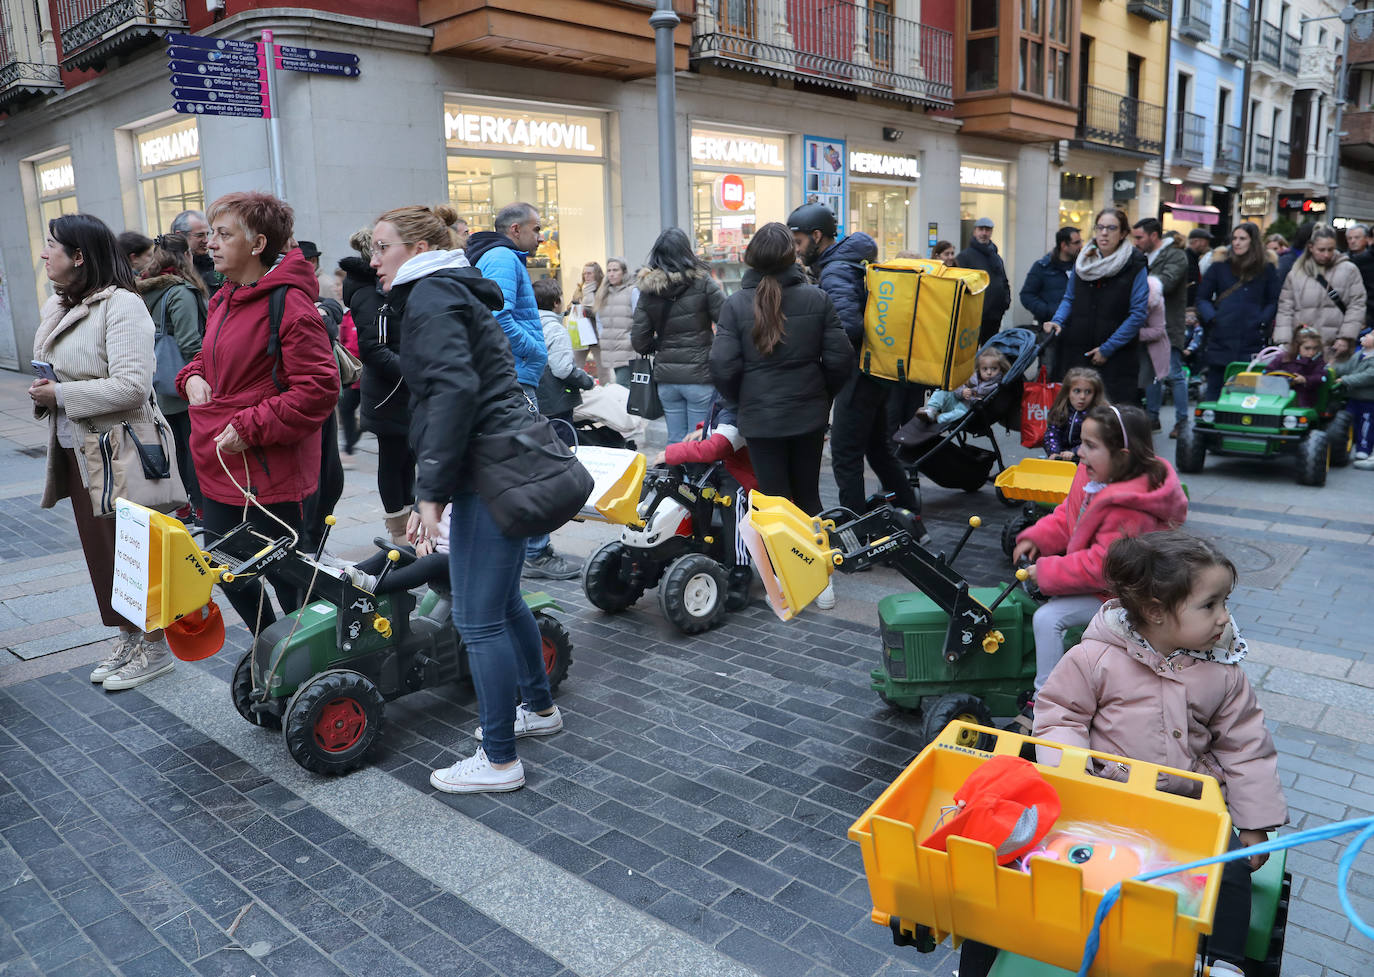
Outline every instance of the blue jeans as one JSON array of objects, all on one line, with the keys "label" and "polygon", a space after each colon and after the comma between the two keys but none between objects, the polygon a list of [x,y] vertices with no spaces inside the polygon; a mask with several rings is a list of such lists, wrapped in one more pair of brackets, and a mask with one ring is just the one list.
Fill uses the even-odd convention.
[{"label": "blue jeans", "polygon": [[542,653],[542,640],[533,616],[521,594],[520,583],[525,541],[503,536],[483,502],[476,493],[459,493],[452,498],[450,566],[453,622],[465,644],[477,698],[485,753],[493,764],[516,760],[514,729],[517,688],[522,701],[533,711],[547,710],[553,705]]},{"label": "blue jeans", "polygon": [[[548,533],[526,539],[525,559],[534,559],[544,552],[552,544]],[[521,383],[523,390],[533,404],[538,408],[537,388]]]},{"label": "blue jeans", "polygon": [[707,420],[715,395],[715,388],[709,384],[660,384],[657,389],[663,406],[669,444],[682,442],[688,433]]},{"label": "blue jeans", "polygon": [[[1186,421],[1190,415],[1188,404],[1188,387],[1187,378],[1184,372],[1181,351],[1171,346],[1169,372],[1164,382],[1171,386],[1175,412],[1176,423]],[[1147,411],[1152,418],[1157,419],[1161,409],[1163,384],[1159,381],[1150,384],[1147,390],[1146,401]]]},{"label": "blue jeans", "polygon": [[1352,415],[1352,425],[1355,441],[1355,451],[1366,453],[1374,452],[1374,401],[1369,401],[1352,399],[1347,402],[1346,410]]},{"label": "blue jeans", "polygon": [[925,407],[928,411],[935,414],[937,423],[944,424],[951,422],[967,413],[969,409],[969,403],[964,401],[957,391],[943,390],[936,390],[931,395]]}]

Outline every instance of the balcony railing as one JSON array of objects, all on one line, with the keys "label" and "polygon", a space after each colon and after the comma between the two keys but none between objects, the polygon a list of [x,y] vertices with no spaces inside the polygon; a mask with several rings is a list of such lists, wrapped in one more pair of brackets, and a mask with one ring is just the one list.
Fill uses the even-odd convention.
[{"label": "balcony railing", "polygon": [[22,35],[16,36],[9,19],[9,11],[0,4],[0,108],[32,96],[59,91],[63,88],[58,68],[55,64],[40,63],[27,60],[33,53],[20,53],[26,51],[37,53],[34,49],[21,43]]},{"label": "balcony railing", "polygon": [[1210,0],[1184,0],[1179,21],[1179,33],[1186,37],[1205,42],[1210,40],[1211,32],[1211,5]]},{"label": "balcony railing", "polygon": [[53,7],[57,14],[57,27],[63,67],[68,69],[99,67],[115,53],[145,44],[171,31],[185,30],[187,22],[183,0],[54,0]]},{"label": "balcony railing", "polygon": [[1301,45],[1300,37],[1290,34],[1285,34],[1282,56],[1282,70],[1287,74],[1297,75],[1299,68],[1299,52]]},{"label": "balcony railing", "polygon": [[1269,174],[1273,173],[1272,160],[1272,141],[1271,137],[1256,133],[1253,137],[1251,148],[1250,170],[1258,173]]},{"label": "balcony railing", "polygon": [[1203,116],[1191,112],[1181,111],[1176,113],[1174,158],[1175,162],[1183,164],[1201,165],[1205,160],[1206,120]]},{"label": "balcony railing", "polygon": [[1081,108],[1078,135],[1084,142],[1103,144],[1136,152],[1158,154],[1163,149],[1164,111],[1162,107],[1101,88],[1087,86],[1084,90],[1084,103]]},{"label": "balcony railing", "polygon": [[952,107],[953,40],[952,33],[844,0],[698,0],[692,47],[692,60],[721,63],[744,70],[875,95],[921,102],[937,107]]},{"label": "balcony railing", "polygon": [[1274,174],[1281,178],[1289,177],[1294,178],[1302,178],[1305,167],[1299,166],[1300,173],[1292,174],[1291,169],[1290,144],[1285,141],[1275,143],[1274,152]]},{"label": "balcony railing", "polygon": [[1247,60],[1250,56],[1250,29],[1249,10],[1234,2],[1227,2],[1221,45],[1221,53],[1226,56]]},{"label": "balcony railing", "polygon": [[1224,125],[1219,127],[1214,170],[1219,173],[1239,173],[1243,163],[1243,143],[1241,126]]},{"label": "balcony railing", "polygon": [[1168,0],[1128,0],[1127,5],[1128,12],[1152,21],[1167,20],[1169,16]]},{"label": "balcony railing", "polygon": [[1258,41],[1258,60],[1275,68],[1280,68],[1280,52],[1282,31],[1276,26],[1262,21],[1259,26]]}]

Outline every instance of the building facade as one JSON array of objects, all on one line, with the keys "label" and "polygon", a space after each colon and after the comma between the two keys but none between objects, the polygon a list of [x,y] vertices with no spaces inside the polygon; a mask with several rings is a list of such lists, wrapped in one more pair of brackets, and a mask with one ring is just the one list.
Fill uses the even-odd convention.
[{"label": "building facade", "polygon": [[1336,201],[1331,210],[1333,221],[1340,228],[1356,223],[1374,226],[1374,4],[1365,2],[1352,25],[1350,44],[1346,56],[1349,71],[1345,105],[1340,128],[1340,165]]}]

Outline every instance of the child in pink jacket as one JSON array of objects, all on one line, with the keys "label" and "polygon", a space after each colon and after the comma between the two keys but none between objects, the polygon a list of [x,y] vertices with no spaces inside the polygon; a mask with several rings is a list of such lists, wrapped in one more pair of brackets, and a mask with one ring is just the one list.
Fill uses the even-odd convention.
[{"label": "child in pink jacket", "polygon": [[[1030,560],[1031,581],[1051,599],[1037,610],[1033,619],[1037,664],[1035,687],[1037,694],[1063,653],[1063,635],[1068,628],[1090,622],[1109,592],[1103,569],[1108,547],[1117,539],[1182,525],[1187,515],[1187,500],[1173,467],[1155,455],[1148,416],[1137,406],[1100,405],[1092,409],[1082,424],[1079,466],[1067,497],[1052,513],[1019,534],[1012,561]],[[1029,729],[1033,699],[1016,722],[1023,729]]]},{"label": "child in pink jacket", "polygon": [[[1287,822],[1287,807],[1277,774],[1276,750],[1245,672],[1240,666],[1247,648],[1225,606],[1236,579],[1235,566],[1211,544],[1176,530],[1119,540],[1110,547],[1104,571],[1117,598],[1104,604],[1089,623],[1082,642],[1069,651],[1036,696],[1034,735],[1050,740],[1209,775],[1219,780],[1238,836],[1234,848],[1262,843],[1270,831]],[[1249,918],[1249,871],[1261,866],[1266,855],[1226,864],[1208,951],[1221,960],[1238,965],[1243,961]],[[1102,775],[1124,780],[1124,764],[1098,764]],[[1178,779],[1164,788],[1186,793],[1191,782]],[[1212,975],[1240,973],[1214,964]]]}]

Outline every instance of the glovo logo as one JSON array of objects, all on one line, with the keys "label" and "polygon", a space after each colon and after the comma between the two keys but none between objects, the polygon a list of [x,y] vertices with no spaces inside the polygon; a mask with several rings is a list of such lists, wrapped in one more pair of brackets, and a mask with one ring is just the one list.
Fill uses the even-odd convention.
[{"label": "glovo logo", "polygon": [[887,317],[896,291],[895,284],[890,280],[884,280],[879,282],[875,295],[876,325],[873,331],[878,340],[885,346],[892,346],[896,341],[896,337],[888,334]]},{"label": "glovo logo", "polygon": [[978,335],[978,329],[961,329],[958,334],[957,339],[957,349],[964,350],[976,344]]}]

